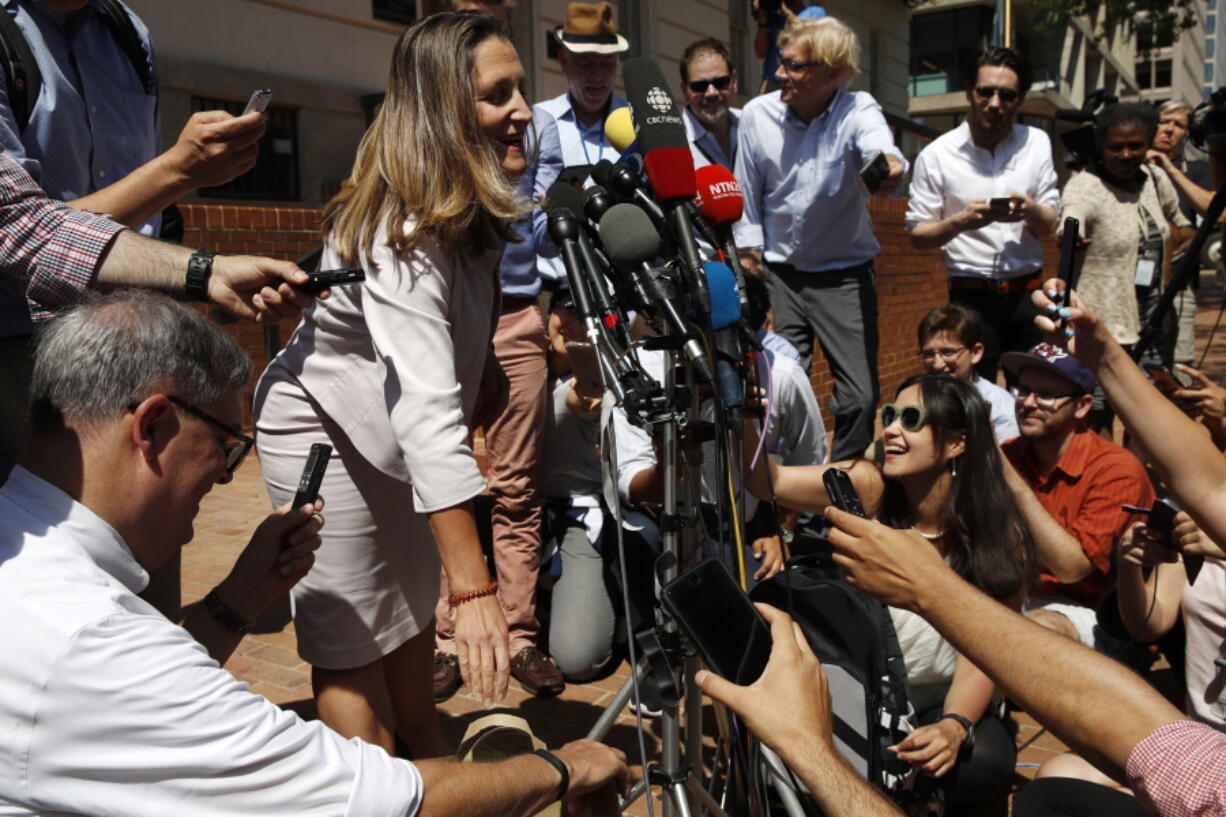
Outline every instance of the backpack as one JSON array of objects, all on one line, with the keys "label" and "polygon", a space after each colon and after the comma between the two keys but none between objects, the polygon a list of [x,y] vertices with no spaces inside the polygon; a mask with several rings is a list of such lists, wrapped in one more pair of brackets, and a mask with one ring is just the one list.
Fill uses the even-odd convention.
[{"label": "backpack", "polygon": [[[805,634],[827,677],[833,716],[832,731],[836,747],[853,768],[885,794],[911,811],[917,798],[924,801],[930,795],[913,791],[920,776],[910,764],[886,750],[914,730],[915,712],[911,702],[904,659],[887,607],[850,587],[827,552],[794,558],[785,572],[761,583],[750,592],[751,598],[789,612]],[[808,811],[821,813],[810,798]],[[794,786],[808,798],[798,780]]]},{"label": "backpack", "polygon": [[[3,70],[9,105],[18,124],[18,133],[25,132],[31,112],[42,88],[42,76],[36,60],[22,32],[9,14],[0,9],[0,66]],[[118,0],[101,0],[100,14],[116,42],[128,58],[148,95],[156,94],[157,82],[149,63],[150,58],[130,17]]]}]

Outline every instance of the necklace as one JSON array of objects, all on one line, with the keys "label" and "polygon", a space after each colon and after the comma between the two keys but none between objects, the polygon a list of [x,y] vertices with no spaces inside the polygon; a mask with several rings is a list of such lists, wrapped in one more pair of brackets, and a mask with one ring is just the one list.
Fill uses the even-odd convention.
[{"label": "necklace", "polygon": [[911,525],[911,530],[917,533],[926,540],[932,541],[941,538],[944,534],[944,530],[933,533],[926,533]]}]

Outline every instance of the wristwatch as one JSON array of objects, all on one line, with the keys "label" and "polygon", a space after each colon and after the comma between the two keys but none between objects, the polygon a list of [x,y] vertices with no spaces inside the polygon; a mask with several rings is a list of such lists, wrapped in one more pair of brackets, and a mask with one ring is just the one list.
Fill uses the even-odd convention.
[{"label": "wristwatch", "polygon": [[212,270],[214,252],[207,250],[196,250],[188,261],[184,291],[187,298],[194,301],[203,302],[208,302],[207,286]]},{"label": "wristwatch", "polygon": [[966,733],[962,746],[963,751],[973,749],[975,737],[975,726],[970,720],[963,716],[955,713],[944,713],[939,720],[951,719],[962,725]]},{"label": "wristwatch", "polygon": [[780,528],[778,532],[779,537],[782,543],[789,546],[792,544],[795,537],[795,533],[794,529]]},{"label": "wristwatch", "polygon": [[220,599],[216,587],[203,598],[203,604],[207,613],[214,621],[225,629],[240,636],[244,636],[251,632],[255,623],[248,621],[234,611]]}]

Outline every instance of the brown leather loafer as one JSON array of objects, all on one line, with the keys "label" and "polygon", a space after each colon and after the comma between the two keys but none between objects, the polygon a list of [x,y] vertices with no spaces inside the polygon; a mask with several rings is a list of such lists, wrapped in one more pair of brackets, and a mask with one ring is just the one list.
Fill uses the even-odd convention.
[{"label": "brown leather loafer", "polygon": [[527,646],[520,650],[510,661],[510,671],[526,691],[534,695],[551,696],[560,694],[565,689],[565,683],[560,670],[551,658],[534,646]]},{"label": "brown leather loafer", "polygon": [[462,684],[457,655],[439,651],[435,651],[433,662],[433,696],[436,703],[446,701],[456,693]]}]

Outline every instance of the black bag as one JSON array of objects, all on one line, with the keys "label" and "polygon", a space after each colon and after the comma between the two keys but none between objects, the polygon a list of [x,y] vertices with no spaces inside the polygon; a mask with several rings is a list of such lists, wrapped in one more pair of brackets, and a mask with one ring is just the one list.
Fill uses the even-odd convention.
[{"label": "black bag", "polygon": [[752,599],[790,612],[806,636],[827,677],[831,697],[835,746],[849,763],[872,784],[900,804],[912,800],[917,774],[912,766],[886,750],[914,730],[915,711],[911,703],[904,660],[887,607],[848,586],[827,553],[819,553],[792,559],[786,572],[761,583],[750,593]]}]

